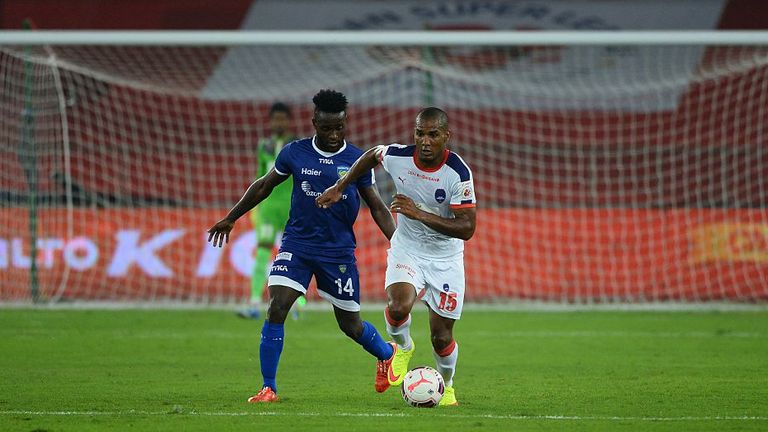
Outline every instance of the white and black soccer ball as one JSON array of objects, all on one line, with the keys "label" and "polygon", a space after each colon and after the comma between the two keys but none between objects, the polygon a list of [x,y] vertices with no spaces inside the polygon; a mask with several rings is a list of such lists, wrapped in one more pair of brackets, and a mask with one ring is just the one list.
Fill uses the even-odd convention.
[{"label": "white and black soccer ball", "polygon": [[401,387],[401,393],[405,402],[414,407],[425,408],[430,408],[438,405],[444,393],[445,388],[444,379],[438,371],[431,367],[423,366],[414,368],[407,373],[404,378]]}]

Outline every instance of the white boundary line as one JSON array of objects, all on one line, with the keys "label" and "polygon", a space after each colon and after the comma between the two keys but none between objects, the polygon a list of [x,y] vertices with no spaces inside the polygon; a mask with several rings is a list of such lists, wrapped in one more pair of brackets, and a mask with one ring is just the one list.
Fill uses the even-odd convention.
[{"label": "white boundary line", "polygon": [[[41,411],[8,410],[0,412],[0,416],[24,415],[45,416],[177,416],[213,416],[232,417],[261,416],[308,417],[399,417],[406,418],[415,416],[408,413],[351,413],[287,412],[265,411],[241,412],[205,412],[174,410],[164,412],[132,410],[124,411]],[[443,414],[439,413],[433,413],[432,417],[483,419],[514,420],[553,420],[576,421],[681,421],[768,421],[768,416],[696,416],[662,417],[620,416],[577,416],[555,415],[510,415],[488,414]]]},{"label": "white boundary line", "polygon": [[[501,331],[497,332],[485,331],[475,331],[470,334],[474,337],[503,338],[523,338],[527,337],[540,339],[547,338],[587,338],[591,339],[600,338],[622,338],[685,339],[715,339],[719,340],[734,339],[738,340],[763,339],[768,340],[768,333],[746,332],[726,332],[719,334],[714,331],[708,332],[693,331],[689,332],[617,331],[544,331],[532,330],[530,331]],[[162,329],[154,331],[134,331],[126,338],[142,340],[179,340],[188,338],[190,334],[174,332]],[[201,337],[209,337],[220,339],[251,341],[256,337],[252,332],[231,332],[216,330],[202,330],[195,333]],[[325,340],[347,340],[346,336],[341,331],[312,335],[313,338]],[[52,329],[39,330],[40,334],[50,335]],[[33,335],[38,334],[33,331],[25,334]],[[4,330],[0,329],[0,335],[4,334]]]}]

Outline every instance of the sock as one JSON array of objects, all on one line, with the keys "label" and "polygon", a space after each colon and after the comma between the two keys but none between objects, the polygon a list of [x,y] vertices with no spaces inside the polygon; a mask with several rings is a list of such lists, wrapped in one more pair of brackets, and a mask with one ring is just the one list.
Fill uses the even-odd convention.
[{"label": "sock", "polygon": [[270,249],[261,247],[257,247],[256,257],[251,279],[251,304],[260,304],[269,271],[269,267],[272,261],[272,254]]},{"label": "sock", "polygon": [[453,382],[458,356],[458,345],[454,339],[447,347],[439,352],[432,351],[436,362],[436,369],[440,372],[444,379],[446,387],[451,387]]},{"label": "sock", "polygon": [[386,360],[392,357],[393,349],[390,344],[384,341],[378,333],[373,325],[366,321],[363,321],[363,332],[360,338],[356,340],[365,350],[375,356],[379,360]]},{"label": "sock", "polygon": [[271,323],[265,320],[264,324],[262,328],[260,346],[260,362],[261,372],[264,382],[264,386],[270,386],[273,391],[277,392],[276,379],[276,374],[279,360],[283,346],[284,332],[284,325]]},{"label": "sock", "polygon": [[385,308],[385,314],[386,328],[388,333],[397,344],[399,348],[405,351],[409,351],[413,347],[410,332],[411,317],[410,313],[405,320],[399,321],[394,321],[389,314],[389,309]]}]

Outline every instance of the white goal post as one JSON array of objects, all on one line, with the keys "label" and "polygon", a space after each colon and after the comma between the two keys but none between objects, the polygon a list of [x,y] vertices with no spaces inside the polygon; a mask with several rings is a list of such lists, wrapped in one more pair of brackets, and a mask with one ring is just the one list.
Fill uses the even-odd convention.
[{"label": "white goal post", "polygon": [[[449,112],[453,136],[450,146],[472,166],[479,201],[477,235],[466,245],[467,302],[530,300],[568,304],[674,302],[767,303],[768,294],[768,31],[493,32],[147,31],[3,31],[0,40],[0,302],[151,301],[204,304],[246,301],[256,235],[247,216],[238,222],[231,243],[221,250],[207,245],[205,230],[228,210],[254,178],[257,139],[268,134],[267,109],[276,100],[291,105],[297,134],[311,135],[311,98],[320,88],[335,88],[350,99],[348,140],[363,148],[393,142],[410,143],[414,116],[421,107],[435,105]],[[387,244],[364,209],[356,225],[363,301],[381,301]],[[380,190],[386,201],[393,187],[384,172],[378,176]]]},{"label": "white goal post", "polygon": [[629,45],[703,45],[716,46],[739,45],[768,45],[768,31],[723,30],[713,31],[554,31],[536,32],[502,31],[286,31],[128,31],[88,31],[54,30],[29,32],[16,30],[0,32],[0,45],[43,45],[56,46],[69,45],[156,46],[254,46],[263,45],[298,46],[362,46],[366,45],[387,46],[493,46],[599,45],[604,46]]}]

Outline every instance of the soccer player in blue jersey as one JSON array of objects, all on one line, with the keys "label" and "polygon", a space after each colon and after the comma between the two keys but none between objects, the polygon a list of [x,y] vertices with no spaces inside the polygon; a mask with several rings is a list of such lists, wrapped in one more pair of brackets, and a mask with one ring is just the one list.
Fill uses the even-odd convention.
[{"label": "soccer player in blue jersey", "polygon": [[270,298],[266,319],[262,327],[260,347],[260,360],[263,383],[262,390],[247,402],[278,402],[276,374],[284,337],[284,322],[289,311],[299,296],[306,294],[311,278],[315,277],[319,295],[331,302],[340,330],[377,358],[376,387],[386,384],[386,373],[395,354],[396,344],[385,342],[370,323],[362,321],[359,314],[359,279],[354,252],[356,243],[353,227],[362,197],[371,210],[372,217],[386,237],[390,240],[395,230],[394,219],[374,187],[373,171],[361,176],[345,188],[338,204],[331,209],[320,209],[315,204],[316,197],[342,177],[364,152],[345,141],[347,98],[334,90],[322,90],[313,97],[315,108],[312,122],[315,129],[315,136],[288,143],[280,152],[273,167],[267,174],[253,182],[230,212],[208,230],[208,241],[218,248],[227,242],[235,221],[265,199],[278,184],[293,176],[291,206],[281,246],[272,266],[268,280]]}]

